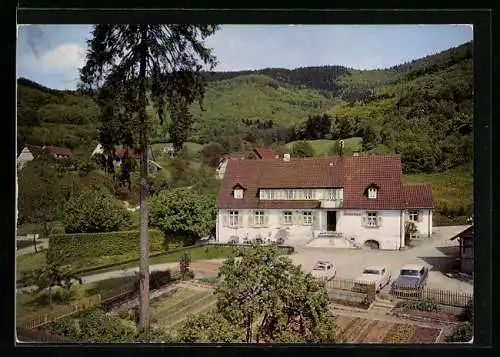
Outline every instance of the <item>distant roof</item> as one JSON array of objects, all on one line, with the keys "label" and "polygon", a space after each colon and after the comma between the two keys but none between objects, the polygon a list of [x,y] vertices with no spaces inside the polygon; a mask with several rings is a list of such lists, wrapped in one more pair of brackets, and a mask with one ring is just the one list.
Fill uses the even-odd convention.
[{"label": "distant roof", "polygon": [[403,186],[405,202],[407,208],[432,208],[433,206],[431,186],[427,184],[406,184]]},{"label": "distant roof", "polygon": [[261,159],[275,159],[276,157],[276,152],[273,150],[265,148],[255,148],[254,151],[258,156]]},{"label": "distant roof", "polygon": [[[403,190],[401,161],[399,157],[393,156],[379,156],[339,157],[334,157],[298,158],[292,158],[288,161],[280,160],[228,160],[228,165],[219,192],[217,203],[217,208],[316,208],[320,206],[320,201],[310,200],[296,200],[268,201],[259,199],[259,189],[272,188],[344,188],[343,204],[346,209],[402,209],[406,207]],[[248,187],[243,199],[234,199],[231,194],[232,188],[237,182]],[[366,187],[375,182],[380,188],[376,199],[369,199],[365,193]]]}]

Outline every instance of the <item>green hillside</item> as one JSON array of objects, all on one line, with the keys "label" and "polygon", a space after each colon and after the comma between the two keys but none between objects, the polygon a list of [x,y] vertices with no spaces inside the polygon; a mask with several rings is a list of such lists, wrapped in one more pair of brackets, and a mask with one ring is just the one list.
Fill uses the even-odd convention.
[{"label": "green hillside", "polygon": [[[330,154],[332,148],[337,140],[331,140],[322,139],[318,140],[305,140],[310,143],[314,151],[314,156],[325,156]],[[361,138],[357,137],[352,138],[344,139],[344,152],[349,153],[361,150]],[[286,146],[288,149],[292,149],[292,147],[299,141],[292,141],[294,142],[287,143]]]}]

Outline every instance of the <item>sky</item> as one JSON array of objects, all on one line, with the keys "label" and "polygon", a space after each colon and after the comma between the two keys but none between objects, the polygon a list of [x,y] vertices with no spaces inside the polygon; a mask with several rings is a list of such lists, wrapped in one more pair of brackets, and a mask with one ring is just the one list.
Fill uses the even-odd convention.
[{"label": "sky", "polygon": [[[460,45],[473,39],[473,30],[471,25],[270,25],[223,25],[218,32],[206,40],[206,45],[213,49],[218,61],[215,71],[226,71],[251,70],[277,67],[290,69],[309,66],[338,65],[359,69],[377,69],[386,68],[442,51]],[[90,36],[91,25],[23,25],[18,28],[17,55],[17,76],[30,79],[50,88],[59,89],[75,89],[78,82],[78,68],[82,67],[85,61],[86,41]]]}]

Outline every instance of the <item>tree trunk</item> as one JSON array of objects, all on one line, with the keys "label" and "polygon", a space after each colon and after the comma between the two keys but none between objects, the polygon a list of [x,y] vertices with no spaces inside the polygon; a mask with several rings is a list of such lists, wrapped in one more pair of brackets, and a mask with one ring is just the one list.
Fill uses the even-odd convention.
[{"label": "tree trunk", "polygon": [[36,238],[36,234],[37,233],[33,234],[33,241],[35,253],[39,252],[37,251]]},{"label": "tree trunk", "polygon": [[140,25],[141,36],[140,63],[139,72],[140,88],[139,92],[140,110],[139,114],[140,126],[140,200],[140,276],[139,290],[140,316],[140,325],[146,332],[146,336],[149,329],[149,275],[148,256],[149,252],[148,229],[148,210],[147,201],[148,189],[147,185],[148,167],[148,134],[146,110],[146,76],[147,54],[147,39],[148,25]]},{"label": "tree trunk", "polygon": [[52,310],[52,287],[50,284],[48,288],[49,298],[49,309]]}]

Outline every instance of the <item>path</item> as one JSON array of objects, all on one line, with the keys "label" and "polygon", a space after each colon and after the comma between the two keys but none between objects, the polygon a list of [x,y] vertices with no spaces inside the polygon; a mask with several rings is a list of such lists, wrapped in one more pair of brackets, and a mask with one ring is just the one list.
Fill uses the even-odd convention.
[{"label": "path", "polygon": [[[16,256],[19,256],[32,253],[35,253],[35,249],[34,245],[17,250],[16,251]],[[48,249],[49,241],[48,239],[39,239],[41,240],[37,240],[37,248],[39,252],[40,250],[40,248],[43,247],[44,249]]]}]

